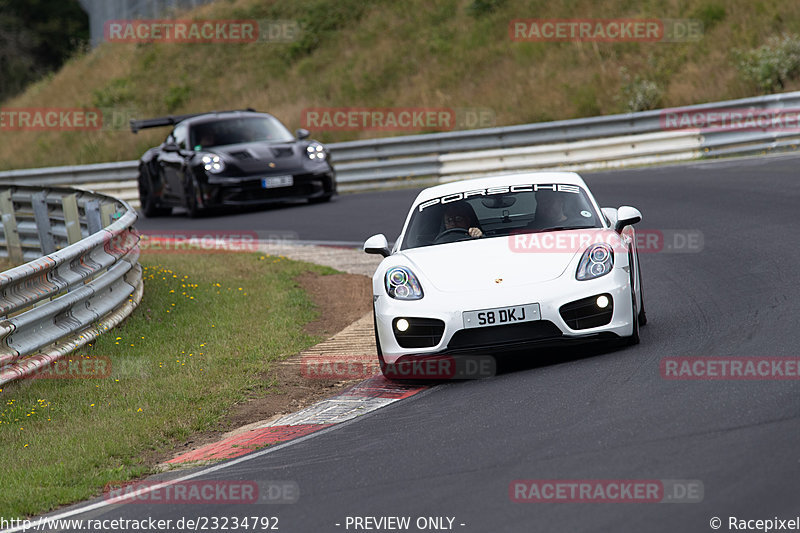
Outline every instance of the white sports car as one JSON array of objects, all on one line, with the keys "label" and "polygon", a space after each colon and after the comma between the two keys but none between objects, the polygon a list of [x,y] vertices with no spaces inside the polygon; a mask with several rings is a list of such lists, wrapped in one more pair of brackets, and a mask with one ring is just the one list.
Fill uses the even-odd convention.
[{"label": "white sports car", "polygon": [[639,343],[639,326],[646,322],[634,225],[641,220],[641,213],[633,207],[600,208],[581,177],[573,172],[534,172],[473,179],[440,185],[423,190],[414,201],[400,235],[391,251],[383,234],[374,235],[365,242],[363,251],[385,256],[373,278],[373,292],[376,342],[381,366],[387,377],[400,377],[388,367],[407,361],[420,361],[420,357],[483,354],[563,342],[623,337],[631,344]]}]

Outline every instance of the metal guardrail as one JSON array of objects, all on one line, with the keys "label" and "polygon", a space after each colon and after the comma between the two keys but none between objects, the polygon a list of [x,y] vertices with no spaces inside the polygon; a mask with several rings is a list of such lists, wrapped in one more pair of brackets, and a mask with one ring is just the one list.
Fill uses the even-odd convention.
[{"label": "metal guardrail", "polygon": [[84,345],[128,316],[141,300],[143,287],[138,244],[139,238],[133,229],[138,214],[127,203],[107,196],[69,189],[0,186],[0,214],[2,218],[2,239],[0,243],[0,255],[17,262],[33,258],[30,262],[0,273],[0,385],[33,373]]},{"label": "metal guardrail", "polygon": [[[407,181],[422,183],[443,181],[511,169],[506,160],[517,159],[514,170],[553,168],[586,169],[734,155],[793,149],[800,143],[800,132],[748,130],[705,131],[694,129],[671,131],[665,129],[662,122],[666,109],[644,112],[493,128],[374,139],[329,144],[341,191],[397,187]],[[0,184],[36,184],[76,186],[116,196],[138,207],[137,177],[138,161],[10,171],[0,172]],[[729,109],[752,109],[757,110],[800,109],[800,91],[773,95],[682,107],[681,111],[711,112]],[[538,157],[522,157],[531,146],[537,150]],[[621,147],[628,142],[635,148],[627,151]],[[455,161],[460,161],[460,172],[454,172]],[[578,150],[583,153],[582,159],[574,156]],[[594,141],[591,149],[584,143]]]},{"label": "metal guardrail", "polygon": [[442,182],[473,177],[504,171],[512,172],[546,168],[579,169],[613,167],[637,164],[648,164],[660,162],[693,159],[701,156],[702,136],[695,131],[673,131],[587,140],[527,147],[451,154],[440,156],[441,167],[439,171]]}]

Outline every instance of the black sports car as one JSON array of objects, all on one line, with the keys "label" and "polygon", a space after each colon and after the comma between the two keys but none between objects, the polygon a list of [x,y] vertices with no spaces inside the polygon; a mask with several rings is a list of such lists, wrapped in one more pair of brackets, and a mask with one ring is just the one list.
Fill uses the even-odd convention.
[{"label": "black sports car", "polygon": [[295,136],[273,115],[248,110],[165,117],[131,121],[131,129],[135,133],[141,129],[174,125],[173,129],[160,146],[149,149],[140,159],[138,183],[142,212],[149,217],[169,214],[172,207],[184,207],[192,218],[210,207],[251,205],[301,199],[316,202],[328,201],[336,192],[336,177],[329,160],[329,151],[320,143],[310,139],[308,130],[298,129]]}]

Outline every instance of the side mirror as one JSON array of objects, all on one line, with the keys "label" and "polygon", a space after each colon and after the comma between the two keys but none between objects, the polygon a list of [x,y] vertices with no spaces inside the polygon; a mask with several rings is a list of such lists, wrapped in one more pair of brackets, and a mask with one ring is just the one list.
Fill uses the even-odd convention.
[{"label": "side mirror", "polygon": [[387,238],[382,234],[376,234],[365,241],[363,248],[364,252],[371,254],[379,254],[385,257],[389,257],[390,253]]},{"label": "side mirror", "polygon": [[624,227],[638,223],[642,220],[642,215],[637,209],[629,206],[621,206],[617,211],[617,220],[614,227],[616,232],[620,233]]},{"label": "side mirror", "polygon": [[615,227],[617,220],[617,209],[609,207],[604,207],[600,209],[602,213],[608,221],[611,228]]},{"label": "side mirror", "polygon": [[308,130],[301,128],[296,131],[296,136],[298,140],[302,140],[307,138],[310,136],[310,132]]}]

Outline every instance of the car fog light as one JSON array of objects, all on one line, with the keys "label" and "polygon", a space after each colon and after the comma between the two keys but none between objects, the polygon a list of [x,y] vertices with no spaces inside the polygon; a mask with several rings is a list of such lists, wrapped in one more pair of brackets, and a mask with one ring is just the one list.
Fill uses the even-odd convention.
[{"label": "car fog light", "polygon": [[596,303],[597,306],[602,309],[602,308],[606,308],[609,304],[609,300],[607,296],[603,295],[602,295],[597,298]]},{"label": "car fog light", "polygon": [[399,319],[396,323],[396,327],[398,331],[405,332],[409,327],[409,322],[405,319]]}]

